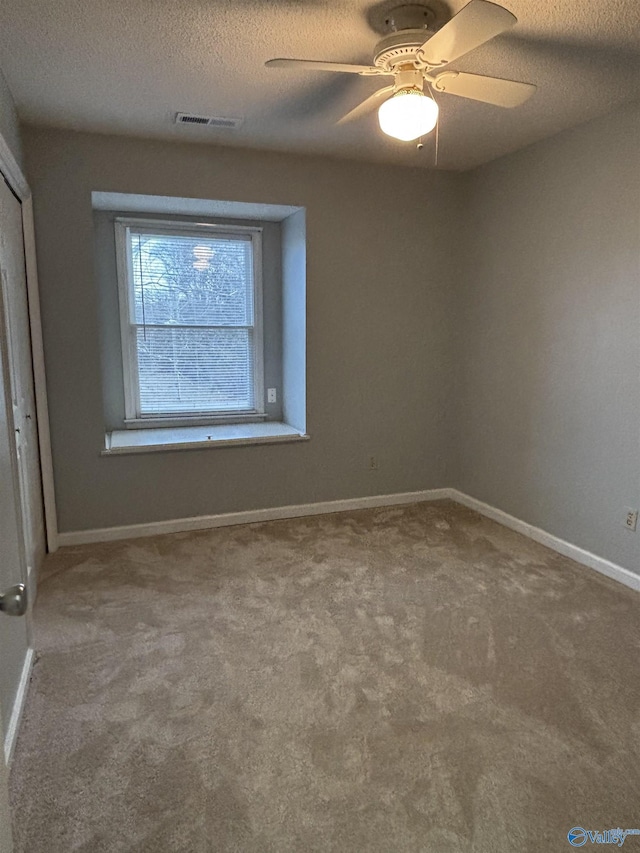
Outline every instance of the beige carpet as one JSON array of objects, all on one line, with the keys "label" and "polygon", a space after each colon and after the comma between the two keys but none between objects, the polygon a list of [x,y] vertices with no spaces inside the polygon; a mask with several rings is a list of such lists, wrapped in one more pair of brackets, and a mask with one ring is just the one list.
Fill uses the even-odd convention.
[{"label": "beige carpet", "polygon": [[[589,829],[640,827],[640,596],[450,501],[64,549],[47,560],[36,610],[38,660],[11,776],[18,853],[71,853],[251,851],[255,853],[402,851],[498,853],[568,851],[567,831],[577,824]],[[628,838],[624,850],[640,850],[640,838]]]}]

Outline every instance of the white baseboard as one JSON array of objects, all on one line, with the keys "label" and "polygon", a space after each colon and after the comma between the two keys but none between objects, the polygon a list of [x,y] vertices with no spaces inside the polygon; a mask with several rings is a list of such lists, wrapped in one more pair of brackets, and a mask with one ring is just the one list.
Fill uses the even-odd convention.
[{"label": "white baseboard", "polygon": [[8,767],[12,759],[16,743],[19,728],[26,701],[32,668],[34,660],[34,648],[29,648],[26,655],[14,704],[5,735],[4,744],[5,763]]},{"label": "white baseboard", "polygon": [[455,489],[447,489],[447,497],[474,510],[483,515],[550,548],[558,553],[613,579],[635,590],[640,591],[640,575],[568,542],[490,505],[485,503]]},{"label": "white baseboard", "polygon": [[640,592],[640,576],[623,567],[583,549],[453,488],[437,489],[391,494],[262,509],[114,527],[64,532],[59,533],[60,546],[77,545],[206,529],[243,524],[379,507],[447,499],[454,500],[507,527],[526,536],[579,563],[595,570]]},{"label": "white baseboard", "polygon": [[450,489],[434,489],[420,491],[373,496],[278,507],[154,522],[114,527],[64,532],[59,532],[59,545],[65,546],[153,536],[163,534],[208,529],[227,526],[340,512],[368,508],[407,504],[449,498]]}]

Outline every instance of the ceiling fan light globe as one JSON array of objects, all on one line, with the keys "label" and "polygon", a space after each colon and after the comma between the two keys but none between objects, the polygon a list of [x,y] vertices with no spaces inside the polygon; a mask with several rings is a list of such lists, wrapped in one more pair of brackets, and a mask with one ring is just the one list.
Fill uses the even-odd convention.
[{"label": "ceiling fan light globe", "polygon": [[378,111],[378,119],[381,130],[386,134],[402,141],[412,141],[430,132],[435,127],[438,117],[438,106],[432,98],[417,90],[400,90],[382,104]]}]

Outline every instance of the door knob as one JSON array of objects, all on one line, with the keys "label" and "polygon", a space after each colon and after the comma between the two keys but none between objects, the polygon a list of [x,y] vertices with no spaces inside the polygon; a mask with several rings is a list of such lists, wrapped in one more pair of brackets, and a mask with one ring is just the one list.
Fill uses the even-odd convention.
[{"label": "door knob", "polygon": [[28,604],[28,598],[25,584],[20,583],[11,587],[2,595],[0,595],[0,610],[8,615],[18,616],[22,616],[26,613]]}]

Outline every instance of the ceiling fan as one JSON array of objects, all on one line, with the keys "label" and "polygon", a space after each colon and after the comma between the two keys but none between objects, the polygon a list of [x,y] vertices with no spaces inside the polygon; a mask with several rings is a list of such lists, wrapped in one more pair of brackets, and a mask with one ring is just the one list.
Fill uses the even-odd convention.
[{"label": "ceiling fan", "polygon": [[527,100],[537,88],[532,84],[484,76],[442,68],[510,28],[517,22],[517,18],[505,8],[486,0],[470,0],[464,8],[440,28],[436,30],[436,15],[429,7],[416,4],[404,5],[391,9],[384,23],[390,31],[375,47],[372,66],[307,60],[278,58],[267,61],[265,66],[357,74],[364,76],[385,76],[393,78],[393,83],[377,91],[339,120],[338,125],[360,118],[377,107],[380,127],[387,134],[403,141],[412,141],[430,132],[437,125],[439,109],[432,92],[441,92],[508,108],[519,106]]}]

